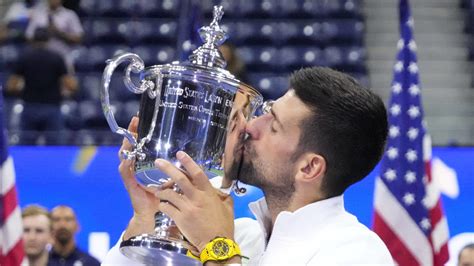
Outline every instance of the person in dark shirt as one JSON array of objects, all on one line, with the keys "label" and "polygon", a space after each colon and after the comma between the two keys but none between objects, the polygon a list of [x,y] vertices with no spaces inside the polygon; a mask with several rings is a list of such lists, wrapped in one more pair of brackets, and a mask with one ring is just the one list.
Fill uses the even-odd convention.
[{"label": "person in dark shirt", "polygon": [[38,28],[35,32],[34,42],[20,58],[14,70],[7,83],[7,91],[12,94],[21,95],[24,102],[24,108],[21,119],[21,130],[25,132],[22,136],[22,144],[35,144],[37,137],[36,131],[41,131],[46,133],[46,139],[48,143],[57,143],[59,136],[58,131],[63,128],[63,122],[60,110],[60,106],[63,95],[70,95],[77,89],[77,83],[74,77],[68,74],[65,62],[61,55],[46,48],[46,43],[49,37],[47,29],[43,28]]},{"label": "person in dark shirt", "polygon": [[54,241],[53,246],[50,252],[48,262],[48,266],[91,266],[100,265],[100,263],[97,259],[82,251],[77,247],[74,235],[78,231],[79,227],[76,216],[72,208],[62,205],[56,207],[51,211],[52,225],[52,232]]}]

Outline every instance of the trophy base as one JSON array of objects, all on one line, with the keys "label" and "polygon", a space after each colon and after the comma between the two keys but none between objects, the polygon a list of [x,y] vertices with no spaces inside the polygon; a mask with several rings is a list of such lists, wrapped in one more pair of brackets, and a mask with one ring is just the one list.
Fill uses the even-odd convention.
[{"label": "trophy base", "polygon": [[158,238],[153,235],[143,234],[122,242],[120,246],[120,251],[125,255],[131,259],[148,265],[186,265],[195,266],[202,265],[201,262],[186,255],[188,250],[182,242]]}]

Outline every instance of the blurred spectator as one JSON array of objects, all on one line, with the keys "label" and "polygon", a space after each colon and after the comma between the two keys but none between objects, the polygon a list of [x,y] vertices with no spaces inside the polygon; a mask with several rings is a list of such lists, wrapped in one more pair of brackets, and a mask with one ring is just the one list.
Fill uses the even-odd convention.
[{"label": "blurred spectator", "polygon": [[246,69],[245,65],[238,55],[236,48],[232,43],[226,42],[219,47],[219,49],[227,63],[226,69],[233,74],[236,78],[245,83],[249,83],[248,82],[246,74]]},{"label": "blurred spectator", "polygon": [[[19,59],[13,73],[9,78],[7,82],[7,93],[21,95],[25,105],[22,113],[20,129],[27,132],[22,133],[22,143],[27,144],[36,144],[37,134],[28,134],[32,131],[46,131],[46,139],[48,143],[58,143],[58,139],[60,135],[57,131],[61,130],[64,125],[60,111],[60,104],[62,99],[62,95],[73,93],[77,88],[77,83],[74,77],[68,74],[63,58],[57,53],[46,48],[46,44],[48,40],[48,31],[42,28],[38,28],[35,33],[35,37],[31,46]],[[60,92],[63,87],[65,92]]]},{"label": "blurred spectator", "polygon": [[33,13],[25,35],[28,39],[32,39],[36,28],[48,28],[51,37],[48,43],[48,48],[49,48],[58,52],[65,58],[69,73],[74,73],[73,60],[71,53],[74,45],[81,43],[84,32],[78,16],[74,11],[73,11],[62,6],[62,0],[48,0],[48,6],[38,6]]},{"label": "blurred spectator", "polygon": [[29,23],[33,8],[37,1],[35,0],[26,0],[22,1],[16,1],[11,4],[8,9],[5,15],[0,23],[0,42],[1,42],[7,39],[24,40],[25,36],[25,32]]},{"label": "blurred spectator", "polygon": [[54,241],[53,247],[50,253],[48,265],[53,266],[59,265],[64,266],[71,266],[84,265],[91,266],[100,265],[99,261],[93,257],[82,251],[76,246],[75,235],[79,229],[79,225],[74,211],[68,206],[61,205],[56,207],[51,211],[52,223],[52,229]]},{"label": "blurred spectator", "polygon": [[39,205],[29,205],[22,210],[23,236],[24,247],[29,266],[43,266],[47,265],[48,259],[48,251],[52,242],[51,231],[51,220],[50,215],[47,209]]},{"label": "blurred spectator", "polygon": [[471,243],[462,248],[460,252],[459,253],[458,262],[458,266],[474,266],[474,243]]}]

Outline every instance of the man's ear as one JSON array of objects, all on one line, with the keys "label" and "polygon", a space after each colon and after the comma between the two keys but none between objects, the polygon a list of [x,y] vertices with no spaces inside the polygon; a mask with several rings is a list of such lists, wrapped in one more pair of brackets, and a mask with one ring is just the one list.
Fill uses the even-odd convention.
[{"label": "man's ear", "polygon": [[306,183],[321,182],[322,179],[326,171],[326,161],[324,157],[318,154],[314,153],[305,153],[300,159],[298,165],[298,172],[295,178],[301,182]]}]

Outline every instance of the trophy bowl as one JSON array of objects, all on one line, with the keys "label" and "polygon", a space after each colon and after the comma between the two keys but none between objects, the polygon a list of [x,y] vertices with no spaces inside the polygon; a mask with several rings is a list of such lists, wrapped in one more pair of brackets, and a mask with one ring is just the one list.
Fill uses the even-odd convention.
[{"label": "trophy bowl", "polygon": [[[186,63],[175,62],[163,65],[157,65],[145,68],[143,61],[138,55],[130,53],[119,54],[108,61],[102,77],[101,100],[103,112],[112,131],[125,137],[133,146],[132,151],[124,151],[123,155],[125,159],[134,160],[135,177],[144,186],[160,186],[168,181],[169,177],[155,167],[154,162],[157,158],[165,159],[180,167],[180,163],[176,158],[176,152],[181,150],[190,155],[203,169],[209,177],[222,174],[224,149],[232,150],[231,145],[238,138],[243,139],[243,134],[229,139],[228,128],[230,123],[235,122],[231,117],[239,117],[232,114],[238,114],[248,120],[262,103],[262,97],[260,93],[248,85],[239,81],[225,69],[225,61],[217,48],[226,40],[226,34],[218,24],[223,14],[222,7],[214,6],[214,18],[210,25],[199,29],[204,44],[193,52]],[[200,262],[185,255],[191,246],[184,237],[171,219],[159,211],[155,216],[155,234],[147,234],[136,236],[122,242],[120,251],[132,259],[148,264],[167,265],[171,262],[180,265],[199,265]],[[138,137],[118,125],[111,110],[109,99],[109,86],[112,75],[117,66],[125,62],[129,63],[125,69],[124,84],[132,93],[141,94],[139,113]],[[140,83],[135,85],[130,76],[132,72],[140,75]]]}]

